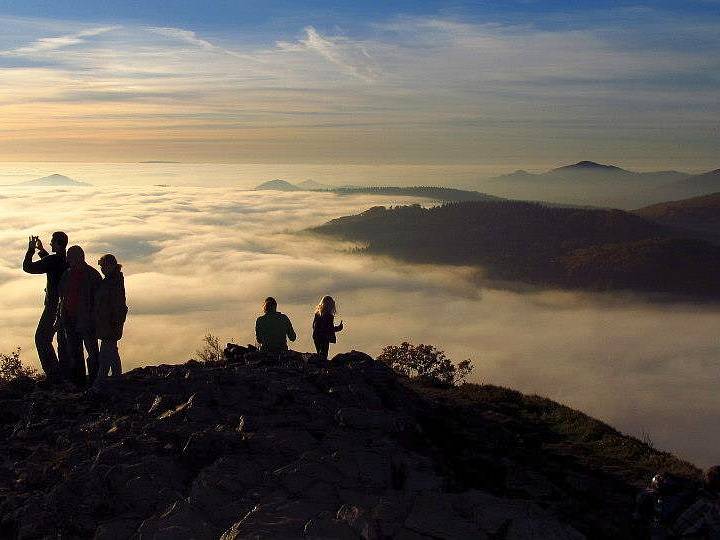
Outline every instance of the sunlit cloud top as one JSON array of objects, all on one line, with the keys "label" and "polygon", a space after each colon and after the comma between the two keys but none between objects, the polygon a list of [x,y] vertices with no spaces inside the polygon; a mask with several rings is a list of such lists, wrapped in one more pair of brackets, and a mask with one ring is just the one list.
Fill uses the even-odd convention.
[{"label": "sunlit cloud top", "polygon": [[396,3],[368,13],[340,1],[329,16],[322,2],[308,2],[304,9],[286,2],[250,3],[243,8],[192,9],[193,1],[174,14],[153,1],[131,12],[118,5],[112,12],[89,7],[81,17],[78,8],[61,3],[40,13],[29,3],[0,16],[0,161],[41,160],[127,161],[153,159],[244,162],[393,163],[554,163],[586,158],[640,167],[650,164],[694,170],[717,167],[720,76],[720,16],[712,2],[655,3],[647,6],[587,1],[564,11],[530,2],[488,2],[474,8],[458,2],[451,11],[434,2]]}]

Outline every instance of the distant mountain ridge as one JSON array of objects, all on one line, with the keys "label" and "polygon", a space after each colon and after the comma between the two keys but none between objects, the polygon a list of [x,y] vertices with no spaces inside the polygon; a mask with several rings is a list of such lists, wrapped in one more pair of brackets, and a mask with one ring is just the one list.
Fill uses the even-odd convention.
[{"label": "distant mountain ridge", "polygon": [[296,185],[284,180],[276,179],[258,185],[255,189],[260,190],[295,191],[324,191],[342,195],[372,194],[376,195],[421,197],[441,201],[488,200],[497,200],[500,198],[478,192],[437,186],[411,186],[407,187],[393,186],[379,186],[361,187],[355,186],[335,187],[325,186],[311,180],[304,181]]},{"label": "distant mountain ridge", "polygon": [[670,201],[653,205],[636,210],[632,212],[646,219],[652,220],[663,225],[695,232],[715,241],[720,241],[720,192],[676,201]]},{"label": "distant mountain ridge", "polygon": [[493,201],[485,200],[452,203],[428,209],[416,205],[392,208],[376,207],[358,215],[339,218],[311,230],[319,233],[365,244],[364,250],[372,254],[390,255],[410,262],[477,266],[493,281],[524,283],[545,287],[604,291],[625,290],[653,293],[666,293],[720,299],[720,274],[714,270],[720,266],[720,247],[627,212],[616,210],[565,208],[509,200]]},{"label": "distant mountain ridge", "polygon": [[553,171],[579,170],[586,171],[584,170],[599,171],[619,171],[630,172],[623,169],[619,167],[611,165],[600,164],[596,162],[584,160],[571,165],[563,166],[553,169]]},{"label": "distant mountain ridge", "polygon": [[263,190],[286,191],[300,191],[301,189],[297,186],[286,181],[281,179],[276,179],[267,181],[255,187],[256,190]]},{"label": "distant mountain ridge", "polygon": [[13,184],[13,186],[26,186],[30,187],[34,186],[43,187],[78,187],[85,186],[83,187],[92,186],[89,183],[78,181],[61,174],[51,174],[51,175],[36,179]]},{"label": "distant mountain ridge", "polygon": [[480,183],[479,187],[485,192],[506,198],[553,202],[577,205],[585,205],[624,209],[628,210],[671,199],[678,199],[720,191],[720,170],[698,175],[680,171],[666,170],[647,172],[635,172],[612,165],[585,160],[569,165],[558,167],[542,173],[532,173],[522,170],[492,178]]},{"label": "distant mountain ridge", "polygon": [[317,182],[311,179],[310,179],[297,183],[297,187],[307,190],[312,191],[316,191],[327,190],[331,189],[331,186]]}]

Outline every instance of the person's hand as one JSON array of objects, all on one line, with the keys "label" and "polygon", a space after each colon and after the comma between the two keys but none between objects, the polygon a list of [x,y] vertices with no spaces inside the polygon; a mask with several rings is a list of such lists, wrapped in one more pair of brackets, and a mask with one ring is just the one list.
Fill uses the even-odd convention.
[{"label": "person's hand", "polygon": [[28,251],[30,252],[34,252],[36,247],[37,239],[38,238],[34,236],[30,236],[29,238],[28,247]]},{"label": "person's hand", "polygon": [[39,237],[35,237],[36,241],[36,247],[38,251],[44,251],[44,247]]}]

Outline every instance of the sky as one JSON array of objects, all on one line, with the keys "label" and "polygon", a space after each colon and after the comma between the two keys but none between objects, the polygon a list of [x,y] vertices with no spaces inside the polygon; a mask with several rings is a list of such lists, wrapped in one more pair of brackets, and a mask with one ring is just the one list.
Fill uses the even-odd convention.
[{"label": "sky", "polygon": [[331,354],[356,349],[376,356],[383,346],[406,341],[434,344],[447,352],[452,361],[473,360],[472,381],[490,383],[550,397],[610,423],[617,429],[639,436],[648,435],[659,448],[672,450],[704,467],[717,462],[720,433],[717,426],[720,404],[717,382],[720,377],[717,305],[652,304],[633,297],[546,291],[524,293],[488,288],[470,269],[408,265],[349,253],[346,245],[295,233],[305,228],[379,204],[407,204],[408,200],[359,195],[343,197],[331,193],[247,191],[238,188],[198,186],[97,186],[59,189],[4,188],[0,193],[0,244],[0,353],[7,353],[21,345],[23,361],[38,367],[32,336],[42,309],[44,277],[24,274],[19,266],[30,234],[39,235],[47,246],[52,230],[67,230],[71,244],[81,245],[91,266],[105,253],[114,253],[123,266],[130,312],[120,347],[124,372],[138,366],[185,362],[194,353],[205,333],[211,332],[224,342],[252,343],[261,301],[270,294],[278,299],[280,310],[290,317],[298,335],[294,350],[312,351],[311,328],[313,308],[324,294],[334,295],[345,325]]},{"label": "sky", "polygon": [[590,158],[642,170],[675,168],[695,172],[717,168],[720,151],[720,3],[715,0],[634,2],[444,1],[345,2],[311,1],[75,1],[0,0],[0,162],[55,161],[114,162],[168,160],[188,162],[434,165],[541,168]]}]

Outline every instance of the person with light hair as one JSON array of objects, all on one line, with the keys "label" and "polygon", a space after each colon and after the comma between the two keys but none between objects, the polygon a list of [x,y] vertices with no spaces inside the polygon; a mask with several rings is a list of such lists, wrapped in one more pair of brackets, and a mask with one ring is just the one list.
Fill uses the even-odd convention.
[{"label": "person with light hair", "polygon": [[336,326],[334,324],[334,318],[336,314],[336,304],[334,300],[331,296],[324,296],[318,304],[314,315],[312,337],[318,354],[327,361],[329,352],[329,343],[336,343],[336,332],[343,331],[343,322]]},{"label": "person with light hair", "polygon": [[104,277],[96,292],[94,309],[96,333],[100,340],[99,361],[99,370],[91,388],[96,390],[101,389],[108,376],[117,377],[122,374],[121,361],[118,349],[118,341],[123,337],[123,329],[128,310],[122,268],[113,254],[106,254],[101,257],[98,262]]},{"label": "person with light hair", "polygon": [[263,304],[263,313],[256,321],[256,339],[261,351],[271,354],[278,355],[288,350],[287,339],[294,342],[297,336],[287,315],[277,311],[277,301],[272,297],[267,297]]}]

